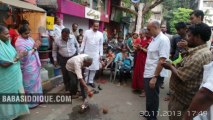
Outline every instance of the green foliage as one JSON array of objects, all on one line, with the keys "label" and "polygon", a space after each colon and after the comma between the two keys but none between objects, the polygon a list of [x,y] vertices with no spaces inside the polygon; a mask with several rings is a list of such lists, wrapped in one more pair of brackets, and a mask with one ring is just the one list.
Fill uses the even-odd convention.
[{"label": "green foliage", "polygon": [[[172,31],[170,32],[175,33],[174,24],[175,23],[177,23],[173,21],[176,19],[181,17],[180,16],[176,18],[175,17],[172,22],[171,20],[174,16],[174,14],[173,13],[178,11],[178,8],[184,8],[188,9],[191,8],[196,9],[198,5],[196,4],[199,3],[194,0],[164,0],[162,4],[163,4],[163,17],[164,21],[168,22],[167,23],[168,29],[168,31]],[[186,20],[187,21],[188,21],[188,17]],[[186,19],[182,19],[184,20]],[[176,21],[178,21],[177,19]],[[171,26],[171,30],[170,28]]]},{"label": "green foliage", "polygon": [[131,0],[120,0],[126,4],[125,8],[126,7],[128,8],[131,7],[132,3]]},{"label": "green foliage", "polygon": [[189,18],[189,14],[194,10],[183,8],[179,8],[175,10],[174,10],[171,15],[171,12],[169,16],[168,14],[168,21],[169,19],[168,23],[169,21],[169,26],[172,33],[176,33],[175,26],[176,23],[181,22],[188,22]]}]

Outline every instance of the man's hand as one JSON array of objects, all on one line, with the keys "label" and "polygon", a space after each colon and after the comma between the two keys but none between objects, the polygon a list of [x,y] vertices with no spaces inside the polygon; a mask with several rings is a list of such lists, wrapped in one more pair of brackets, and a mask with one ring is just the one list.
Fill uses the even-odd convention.
[{"label": "man's hand", "polygon": [[58,62],[56,61],[54,61],[54,66],[57,67],[58,66]]},{"label": "man's hand", "polygon": [[93,97],[94,93],[93,94],[92,90],[88,89],[90,88],[86,86],[85,88],[87,92],[87,93],[90,98]]},{"label": "man's hand", "polygon": [[181,41],[177,43],[177,46],[181,48],[187,49],[188,47],[188,42],[185,40],[181,40]]},{"label": "man's hand", "polygon": [[154,89],[157,81],[157,79],[158,78],[154,77],[150,80],[149,84],[151,89]]},{"label": "man's hand", "polygon": [[167,62],[162,63],[162,66],[166,69],[171,70],[172,66],[172,65],[169,61],[165,61]]}]

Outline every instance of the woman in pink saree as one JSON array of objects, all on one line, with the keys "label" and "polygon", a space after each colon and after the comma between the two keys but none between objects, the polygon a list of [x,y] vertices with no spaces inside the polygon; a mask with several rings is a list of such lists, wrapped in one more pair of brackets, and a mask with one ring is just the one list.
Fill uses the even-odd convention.
[{"label": "woman in pink saree", "polygon": [[[17,51],[28,51],[28,55],[21,59],[21,66],[23,77],[23,82],[25,93],[29,95],[34,94],[42,94],[41,76],[40,75],[41,65],[37,50],[40,44],[40,42],[35,42],[30,36],[30,27],[29,29],[28,25],[24,25],[19,28],[19,32],[20,36],[17,39],[15,46]],[[29,106],[29,108],[33,108],[39,105],[39,103],[30,103]]]}]

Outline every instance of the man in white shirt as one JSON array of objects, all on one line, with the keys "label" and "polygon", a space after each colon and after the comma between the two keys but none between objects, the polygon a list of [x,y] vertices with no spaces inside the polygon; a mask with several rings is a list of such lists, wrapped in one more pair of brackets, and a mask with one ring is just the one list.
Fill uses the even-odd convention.
[{"label": "man in white shirt", "polygon": [[170,41],[167,36],[166,36],[161,32],[160,23],[157,21],[153,21],[148,24],[147,29],[150,35],[154,37],[147,50],[147,55],[145,67],[144,76],[145,89],[146,97],[146,109],[148,114],[144,115],[148,120],[157,120],[157,113],[159,106],[159,87],[161,82],[164,78],[168,76],[168,71],[165,70],[161,65],[162,63],[166,61],[166,59],[169,59],[170,49]]},{"label": "man in white shirt", "polygon": [[54,65],[57,66],[59,64],[61,66],[63,78],[66,91],[70,90],[69,79],[68,72],[65,67],[66,64],[68,60],[69,59],[74,56],[78,54],[78,45],[77,41],[74,36],[75,35],[70,35],[70,30],[68,28],[64,28],[61,33],[62,34],[60,38],[56,39],[53,44],[52,56],[53,56],[54,61]]},{"label": "man in white shirt", "polygon": [[82,53],[88,54],[89,56],[93,58],[93,64],[87,69],[85,73],[86,73],[86,80],[87,82],[91,87],[95,88],[94,79],[97,69],[98,71],[100,66],[100,60],[102,55],[103,57],[103,35],[99,30],[98,32],[99,27],[99,23],[100,22],[96,21],[93,24],[92,29],[85,31],[85,36],[84,34],[83,42],[81,48]]},{"label": "man in white shirt", "polygon": [[80,82],[81,93],[83,98],[84,103],[83,103],[81,107],[82,107],[82,109],[88,108],[86,107],[88,106],[87,102],[86,97],[87,99],[87,94],[85,94],[90,92],[90,91],[86,84],[84,80],[83,74],[86,67],[88,67],[92,64],[93,60],[92,58],[85,54],[81,54],[71,58],[67,61],[66,68],[69,72],[68,72],[70,80],[69,79],[70,85],[70,89],[71,95],[76,95],[78,88],[78,83]]}]

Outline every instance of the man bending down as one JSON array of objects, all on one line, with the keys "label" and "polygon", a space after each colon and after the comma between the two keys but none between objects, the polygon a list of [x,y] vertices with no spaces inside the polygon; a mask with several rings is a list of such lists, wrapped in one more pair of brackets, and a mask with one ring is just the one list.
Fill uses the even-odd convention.
[{"label": "man bending down", "polygon": [[86,98],[87,98],[87,93],[91,92],[89,90],[89,89],[86,84],[83,78],[84,78],[83,76],[84,70],[85,68],[90,66],[92,64],[93,60],[92,58],[85,54],[82,54],[78,55],[69,59],[66,65],[66,69],[70,72],[68,72],[70,80],[69,83],[70,81],[70,92],[72,96],[75,95],[76,95],[78,88],[78,81],[80,81],[81,94],[82,94],[83,99],[83,103],[81,107],[82,109],[86,109],[88,106]]}]

